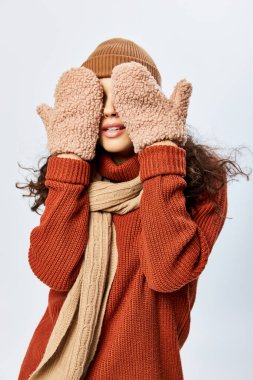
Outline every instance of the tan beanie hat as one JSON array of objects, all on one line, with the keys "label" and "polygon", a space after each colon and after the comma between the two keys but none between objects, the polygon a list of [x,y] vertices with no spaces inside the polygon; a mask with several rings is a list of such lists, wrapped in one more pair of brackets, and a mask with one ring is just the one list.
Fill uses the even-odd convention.
[{"label": "tan beanie hat", "polygon": [[155,63],[151,57],[144,49],[134,42],[128,39],[120,38],[111,38],[99,44],[95,49],[89,56],[81,65],[90,69],[95,72],[97,78],[110,77],[113,67],[119,64],[124,62],[135,61],[140,63],[146,66],[161,88],[161,76],[159,72]]}]

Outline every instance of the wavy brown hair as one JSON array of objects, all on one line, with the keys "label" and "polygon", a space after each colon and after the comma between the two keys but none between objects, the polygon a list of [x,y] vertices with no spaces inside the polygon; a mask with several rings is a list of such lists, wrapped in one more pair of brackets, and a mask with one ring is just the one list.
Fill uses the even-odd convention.
[{"label": "wavy brown hair", "polygon": [[[236,159],[236,154],[233,160],[231,156],[232,152],[239,153],[241,147],[233,148],[229,156],[222,155],[216,152],[217,148],[196,141],[192,136],[188,134],[187,141],[183,148],[186,150],[186,175],[184,178],[187,183],[184,193],[186,200],[186,207],[189,213],[207,197],[211,198],[214,202],[218,212],[219,205],[216,201],[216,195],[220,188],[234,177],[238,175],[244,175],[249,181],[249,175],[252,171],[248,174],[242,170]],[[35,199],[33,204],[30,209],[40,215],[38,210],[41,205],[45,205],[45,201],[47,197],[49,189],[45,186],[45,179],[47,168],[49,158],[55,155],[51,155],[39,158],[38,169],[32,168],[24,168],[20,165],[21,168],[37,173],[35,180],[27,180],[23,187],[18,181],[15,186],[20,189],[27,189],[29,194],[23,194],[24,197],[34,197]],[[89,161],[91,164],[91,179],[95,171],[98,155],[102,153],[104,149],[100,144],[96,144],[96,154],[93,160]],[[46,158],[46,162],[40,165],[40,161]]]}]

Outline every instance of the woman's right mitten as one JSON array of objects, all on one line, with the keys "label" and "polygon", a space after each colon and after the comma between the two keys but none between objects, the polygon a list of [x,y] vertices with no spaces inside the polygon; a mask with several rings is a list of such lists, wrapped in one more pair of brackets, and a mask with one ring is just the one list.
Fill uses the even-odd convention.
[{"label": "woman's right mitten", "polygon": [[36,111],[40,116],[46,128],[48,141],[48,147],[50,154],[61,153],[74,153],[86,160],[92,160],[95,155],[95,149],[99,134],[99,129],[100,119],[102,115],[103,101],[103,88],[96,74],[91,70],[83,66],[78,68],[73,68],[63,73],[57,83],[54,95],[55,100],[54,109],[45,104],[37,106]]}]

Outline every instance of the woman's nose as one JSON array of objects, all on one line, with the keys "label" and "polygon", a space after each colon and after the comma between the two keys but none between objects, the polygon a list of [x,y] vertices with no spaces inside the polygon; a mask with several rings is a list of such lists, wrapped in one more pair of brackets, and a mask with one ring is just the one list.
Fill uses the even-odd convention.
[{"label": "woman's nose", "polygon": [[118,115],[117,114],[117,113],[114,106],[112,101],[108,99],[107,100],[104,106],[103,111],[104,117],[109,117]]},{"label": "woman's nose", "polygon": [[118,116],[116,111],[110,110],[112,111],[107,111],[105,112],[104,110],[104,117],[108,118],[109,117],[116,116],[114,117]]}]

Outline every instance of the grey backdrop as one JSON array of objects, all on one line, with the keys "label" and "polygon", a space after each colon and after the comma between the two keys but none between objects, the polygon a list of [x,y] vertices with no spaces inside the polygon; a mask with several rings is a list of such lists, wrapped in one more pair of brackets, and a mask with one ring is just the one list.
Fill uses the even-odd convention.
[{"label": "grey backdrop", "polygon": [[[30,210],[31,201],[21,196],[23,192],[15,188],[15,182],[24,180],[29,173],[20,169],[17,165],[37,167],[38,159],[47,154],[45,130],[35,108],[41,101],[53,105],[53,93],[56,82],[61,73],[71,67],[79,66],[100,42],[111,37],[122,37],[132,39],[146,49],[155,61],[162,75],[163,91],[169,96],[178,80],[185,78],[192,82],[193,88],[188,118],[193,133],[203,142],[222,147],[225,154],[230,148],[245,144],[252,148],[252,96],[252,1],[216,0],[208,2],[198,0],[182,1],[98,1],[0,0],[0,15],[1,82],[0,89],[1,129],[1,265],[1,329],[0,380],[16,379],[23,358],[32,335],[47,305],[48,288],[35,277],[28,264],[29,234],[39,222],[39,216]],[[199,281],[198,293],[193,311],[190,334],[181,352],[185,380],[237,380],[253,378],[250,363],[252,356],[252,235],[252,178],[249,182],[243,177],[238,177],[239,181],[229,183],[229,199],[228,218]],[[245,150],[237,157],[242,167],[253,167],[252,154]]]}]

